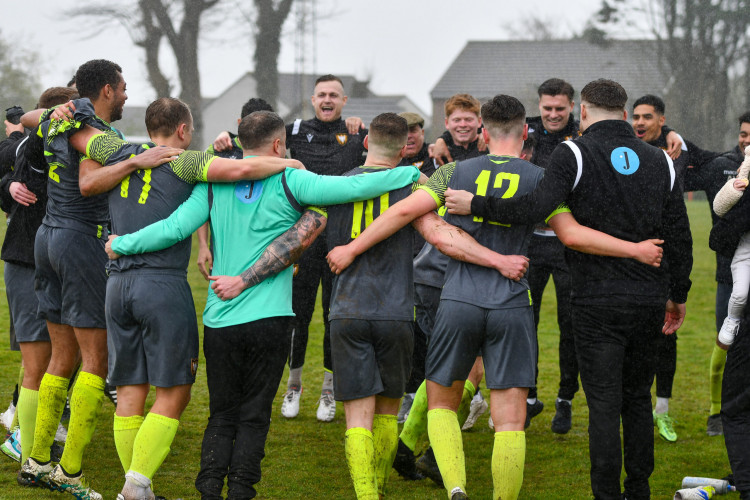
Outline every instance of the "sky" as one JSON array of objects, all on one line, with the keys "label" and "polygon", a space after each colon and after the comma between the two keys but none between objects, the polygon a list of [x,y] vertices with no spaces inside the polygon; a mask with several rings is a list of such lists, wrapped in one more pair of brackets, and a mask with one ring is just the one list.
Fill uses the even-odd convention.
[{"label": "sky", "polygon": [[[360,79],[370,79],[370,89],[379,95],[405,94],[425,111],[430,111],[429,93],[468,41],[514,39],[522,37],[528,20],[536,16],[554,33],[562,35],[579,32],[600,5],[600,0],[580,0],[562,3],[555,0],[534,0],[526,2],[510,2],[506,0],[482,0],[469,3],[449,0],[381,0],[365,2],[357,0],[305,0],[314,4],[317,14],[315,51],[309,33],[303,49],[306,71],[314,73],[352,74]],[[126,30],[116,23],[94,37],[85,37],[94,31],[94,27],[65,16],[65,7],[70,3],[54,0],[0,1],[1,36],[5,39],[23,40],[21,45],[40,52],[42,64],[39,68],[42,86],[64,85],[83,61],[105,57],[121,65],[128,86],[129,104],[145,105],[153,99],[154,94],[146,79],[143,51],[132,44]],[[202,90],[205,97],[215,97],[253,67],[250,23],[212,24],[201,41],[199,58]],[[281,72],[294,72],[296,68],[295,17],[294,11],[285,24],[279,66]],[[166,46],[162,50],[167,74],[177,74],[168,60],[171,54]],[[238,11],[253,5],[250,0],[243,0]],[[134,0],[122,0],[120,5],[137,4]],[[88,0],[78,0],[78,6]]]}]

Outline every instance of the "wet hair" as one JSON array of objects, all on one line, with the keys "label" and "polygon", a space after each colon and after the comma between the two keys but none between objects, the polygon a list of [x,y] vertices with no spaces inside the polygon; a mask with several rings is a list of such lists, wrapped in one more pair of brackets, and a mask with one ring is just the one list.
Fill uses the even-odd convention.
[{"label": "wet hair", "polygon": [[401,150],[406,143],[409,130],[406,119],[394,113],[389,112],[377,115],[372,121],[369,126],[368,139],[370,147],[380,147],[394,154]]},{"label": "wet hair", "polygon": [[243,106],[241,110],[241,114],[240,118],[243,118],[248,115],[256,111],[268,111],[273,112],[274,110],[272,106],[268,102],[261,98],[250,98]]},{"label": "wet hair", "polygon": [[573,101],[575,92],[571,84],[559,78],[551,78],[542,83],[538,88],[538,95],[540,98],[544,95],[554,96],[559,95],[566,95],[570,101]]},{"label": "wet hair", "polygon": [[152,102],[146,109],[145,121],[147,130],[150,136],[154,136],[167,137],[172,135],[182,123],[192,126],[192,116],[188,105],[179,99],[170,97],[162,97]]},{"label": "wet hair", "polygon": [[460,109],[461,110],[474,113],[479,116],[480,112],[480,102],[474,97],[468,94],[455,94],[448,99],[445,103],[444,108],[446,118],[450,116],[455,111]]},{"label": "wet hair", "polygon": [[657,113],[663,116],[665,113],[665,109],[666,109],[664,101],[659,97],[651,94],[647,94],[639,98],[634,102],[633,106],[633,110],[640,105],[648,105],[652,106]]},{"label": "wet hair", "polygon": [[263,146],[279,137],[285,136],[286,132],[284,123],[277,113],[267,111],[257,111],[248,115],[241,120],[238,129],[238,136],[243,149],[249,150],[253,150]]},{"label": "wet hair", "polygon": [[526,113],[522,103],[514,97],[501,94],[495,96],[481,107],[481,114],[483,123],[485,128],[492,137],[504,136],[512,134],[523,135]]},{"label": "wet hair", "polygon": [[603,109],[610,112],[620,111],[624,111],[628,98],[625,89],[618,83],[614,81],[606,79],[597,79],[587,84],[581,91],[581,100],[594,107]]},{"label": "wet hair", "polygon": [[115,89],[122,79],[122,68],[117,64],[107,60],[101,59],[89,61],[80,66],[77,71],[75,77],[76,86],[81,97],[86,97],[92,100],[98,98],[100,91],[108,84]]},{"label": "wet hair", "polygon": [[47,109],[54,106],[62,104],[79,97],[77,89],[68,87],[52,87],[47,89],[40,95],[39,100],[36,106],[36,109]]}]

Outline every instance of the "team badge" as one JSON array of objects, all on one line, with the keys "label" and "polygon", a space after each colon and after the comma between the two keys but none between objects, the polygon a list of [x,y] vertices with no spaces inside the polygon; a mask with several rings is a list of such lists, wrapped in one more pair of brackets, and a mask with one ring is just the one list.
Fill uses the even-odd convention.
[{"label": "team badge", "polygon": [[640,163],[639,157],[632,149],[625,147],[619,147],[612,151],[610,159],[612,165],[617,172],[624,175],[630,175],[634,173],[638,170]]},{"label": "team badge", "polygon": [[423,161],[420,161],[413,163],[413,167],[414,166],[421,169],[421,167],[424,163]]},{"label": "team badge", "polygon": [[564,140],[567,141],[572,139],[574,137],[571,135],[567,135],[569,136],[565,136]]},{"label": "team badge", "polygon": [[313,137],[313,134],[309,133],[306,136],[309,143],[310,143]]},{"label": "team badge", "polygon": [[348,135],[346,134],[336,134],[336,138],[338,143],[343,146],[348,142]]},{"label": "team badge", "polygon": [[258,200],[261,195],[263,187],[263,181],[241,181],[236,184],[235,189],[235,197],[241,202],[245,204],[250,204]]},{"label": "team badge", "polygon": [[199,363],[199,359],[197,358],[192,358],[191,360],[190,367],[192,376],[196,375]]}]

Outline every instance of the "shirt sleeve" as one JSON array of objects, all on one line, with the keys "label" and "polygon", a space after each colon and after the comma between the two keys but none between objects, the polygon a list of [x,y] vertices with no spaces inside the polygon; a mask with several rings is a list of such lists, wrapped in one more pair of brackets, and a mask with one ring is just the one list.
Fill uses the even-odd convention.
[{"label": "shirt sleeve", "polygon": [[671,191],[665,208],[663,224],[664,235],[664,260],[668,263],[667,268],[670,278],[669,298],[676,303],[685,303],[691,286],[690,274],[693,262],[692,251],[692,236],[682,191],[675,186]]},{"label": "shirt sleeve", "polygon": [[196,184],[190,197],[174,212],[166,219],[154,223],[134,233],[123,235],[115,239],[112,244],[112,250],[121,255],[129,255],[146,253],[165,249],[189,237],[203,224],[209,219],[208,184]]},{"label": "shirt sleeve", "polygon": [[375,198],[386,192],[406,186],[418,180],[421,174],[416,167],[398,167],[381,172],[362,174],[347,177],[337,176],[321,176],[305,170],[286,168],[286,180],[293,196],[302,205],[331,205],[347,203]]},{"label": "shirt sleeve", "polygon": [[428,180],[425,184],[417,188],[425,191],[432,196],[436,203],[438,208],[443,206],[445,203],[445,192],[456,166],[455,162],[446,164],[438,168]]},{"label": "shirt sleeve", "polygon": [[565,201],[574,186],[578,166],[577,161],[570,147],[561,142],[551,154],[549,165],[545,170],[544,176],[533,191],[522,196],[510,198],[488,197],[475,195],[471,203],[471,210],[472,214],[483,217],[487,220],[515,224],[529,224],[543,221],[561,204]]}]

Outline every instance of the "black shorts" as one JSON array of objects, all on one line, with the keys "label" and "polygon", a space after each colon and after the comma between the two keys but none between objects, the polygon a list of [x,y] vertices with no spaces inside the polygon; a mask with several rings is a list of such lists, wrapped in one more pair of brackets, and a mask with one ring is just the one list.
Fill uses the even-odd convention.
[{"label": "black shorts", "polygon": [[34,289],[34,282],[35,270],[31,267],[5,262],[4,277],[8,301],[15,332],[15,338],[17,342],[50,342],[46,321],[37,318],[38,301]]},{"label": "black shorts", "polygon": [[183,273],[174,274],[153,272],[112,273],[107,284],[106,309],[107,313],[109,380],[113,386],[147,384],[159,387],[169,387],[194,383],[198,364],[199,342],[195,308],[189,285]]},{"label": "black shorts", "polygon": [[331,319],[331,347],[333,366],[335,400],[348,401],[376,395],[391,398],[401,398],[411,371],[412,354],[414,341],[413,322],[407,321],[363,320],[357,319]]},{"label": "black shorts", "polygon": [[82,328],[98,328],[105,329],[106,325],[104,307],[107,276],[106,271],[107,256],[104,249],[106,240],[70,229],[52,227],[42,224],[38,229],[35,244],[35,261],[36,265],[35,290],[39,302],[38,317],[56,323]]},{"label": "black shorts", "polygon": [[532,306],[503,309],[488,309],[462,302],[444,299],[440,303],[433,331],[429,338],[426,362],[426,378],[448,388],[456,381],[464,381],[468,376],[477,356],[483,355],[486,385],[490,389],[504,389],[516,387],[533,387],[535,376],[536,337]]}]

